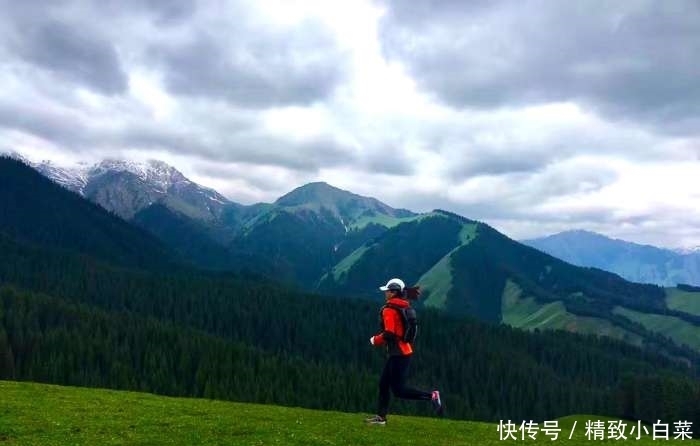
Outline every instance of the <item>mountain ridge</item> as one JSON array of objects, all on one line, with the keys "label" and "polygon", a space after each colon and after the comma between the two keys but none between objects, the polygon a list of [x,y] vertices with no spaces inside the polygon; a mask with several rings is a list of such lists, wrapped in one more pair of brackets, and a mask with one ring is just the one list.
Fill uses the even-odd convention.
[{"label": "mountain ridge", "polygon": [[73,166],[60,166],[51,161],[31,162],[17,154],[13,156],[22,159],[38,171],[58,184],[87,198],[127,220],[133,218],[137,213],[156,202],[168,200],[177,204],[171,205],[180,211],[198,219],[209,220],[216,218],[223,212],[222,208],[233,203],[228,199],[214,190],[195,183],[187,178],[175,168],[162,161],[152,159],[142,162],[136,162],[114,158],[108,158],[91,165],[84,163]]},{"label": "mountain ridge", "polygon": [[[215,191],[192,182],[176,169],[163,162],[154,160],[140,163],[117,159],[105,159],[93,165],[84,165],[74,168],[63,168],[51,162],[30,163],[35,169],[58,184],[79,194],[93,202],[150,232],[189,261],[203,268],[236,268],[245,258],[254,264],[247,265],[260,273],[309,286],[318,279],[320,271],[331,266],[333,259],[379,233],[385,228],[418,215],[404,209],[395,209],[374,198],[361,196],[321,182],[309,183],[298,187],[271,203],[244,205],[232,201]],[[290,231],[296,234],[295,240],[284,236]]]},{"label": "mountain ridge", "polygon": [[276,200],[274,204],[280,206],[290,208],[313,205],[325,207],[343,220],[343,224],[347,224],[347,220],[354,220],[365,214],[376,212],[399,218],[415,216],[417,214],[405,209],[395,209],[374,198],[359,195],[336,187],[324,182],[311,182],[296,188]]},{"label": "mountain ridge", "polygon": [[579,266],[598,268],[618,274],[630,281],[652,283],[662,286],[674,286],[681,284],[700,285],[700,253],[693,252],[682,255],[672,250],[649,245],[644,245],[613,238],[590,231],[575,230],[567,231],[536,239],[522,240],[523,243]]},{"label": "mountain ridge", "polygon": [[[654,329],[644,325],[649,318],[629,311],[643,312],[663,317],[672,330],[664,332],[681,344],[688,340],[686,332],[675,333],[673,327],[688,324],[698,327],[697,317],[682,310],[693,307],[694,292],[673,296],[673,309],[666,302],[669,298],[661,288],[650,288],[627,282],[618,276],[589,268],[579,268],[514,241],[487,225],[447,211],[416,214],[394,209],[373,198],[360,196],[321,182],[315,182],[297,188],[270,204],[247,206],[230,203],[214,218],[200,218],[187,202],[175,198],[151,204],[130,220],[158,237],[162,242],[194,264],[207,269],[245,269],[303,289],[350,297],[381,298],[375,289],[389,277],[400,276],[409,282],[421,284],[426,291],[424,305],[461,316],[469,315],[494,323],[508,322],[524,328],[557,328],[594,333],[610,331],[623,339],[663,346],[681,356],[685,354],[682,348],[659,338]],[[556,316],[550,322],[533,326],[531,320],[545,313]],[[126,194],[137,200],[143,196]]]}]

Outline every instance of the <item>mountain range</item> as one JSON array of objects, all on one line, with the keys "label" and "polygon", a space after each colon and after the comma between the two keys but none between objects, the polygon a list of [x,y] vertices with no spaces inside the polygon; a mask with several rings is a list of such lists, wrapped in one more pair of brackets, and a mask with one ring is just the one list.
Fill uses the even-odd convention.
[{"label": "mountain range", "polygon": [[537,239],[523,240],[523,243],[578,266],[593,267],[613,272],[630,281],[671,287],[681,284],[700,285],[700,252],[693,250],[676,251],[609,238],[603,235],[587,231],[575,230],[560,233]]},{"label": "mountain range", "polygon": [[80,171],[34,166],[45,175],[155,235],[181,258],[201,268],[253,272],[306,290],[332,295],[381,300],[376,287],[390,277],[401,276],[407,283],[418,284],[425,290],[420,305],[459,316],[470,316],[493,323],[504,323],[521,329],[556,329],[614,337],[636,345],[654,345],[670,354],[683,356],[683,347],[700,351],[700,302],[694,290],[631,283],[614,274],[590,267],[578,267],[505,237],[489,226],[443,210],[420,214],[393,208],[372,198],[360,196],[323,183],[312,183],[297,188],[274,202],[246,206],[232,202],[211,190],[194,184],[173,168],[159,162],[136,164],[123,161],[104,161]]},{"label": "mountain range", "polygon": [[[636,419],[697,419],[699,353],[677,342],[683,335],[698,336],[693,304],[700,294],[700,288],[673,289],[678,299],[669,300],[665,290],[651,285],[632,284],[613,274],[573,266],[509,239],[488,226],[447,212],[369,216],[355,207],[371,206],[378,213],[377,202],[317,184],[294,191],[292,205],[271,203],[257,218],[248,219],[236,238],[251,230],[260,246],[277,249],[280,259],[268,259],[267,267],[278,269],[283,263],[306,253],[285,253],[298,221],[315,226],[299,235],[316,238],[320,247],[333,237],[319,233],[333,220],[355,218],[342,231],[357,235],[376,224],[382,231],[361,243],[346,234],[333,252],[349,251],[312,286],[336,296],[298,291],[249,272],[205,271],[186,264],[191,261],[147,231],[58,185],[21,162],[0,158],[0,379],[13,379],[289,405],[356,412],[373,406],[383,355],[368,344],[366,334],[374,333],[378,303],[349,297],[377,298],[376,283],[387,279],[381,267],[393,272],[400,268],[407,281],[425,284],[424,300],[419,301],[422,332],[416,344],[414,382],[440,385],[452,417],[475,419],[552,419],[568,413],[597,413]],[[650,328],[661,320],[677,330],[671,339]],[[394,411],[425,414],[421,406],[396,404]],[[566,331],[534,330],[529,332],[508,327],[557,328],[547,321],[557,321]],[[239,258],[237,266],[255,267],[256,258]],[[321,207],[313,204],[332,193],[339,196]],[[181,215],[183,232],[191,222]],[[443,287],[429,286],[424,275]],[[355,280],[369,285],[356,288]]]}]

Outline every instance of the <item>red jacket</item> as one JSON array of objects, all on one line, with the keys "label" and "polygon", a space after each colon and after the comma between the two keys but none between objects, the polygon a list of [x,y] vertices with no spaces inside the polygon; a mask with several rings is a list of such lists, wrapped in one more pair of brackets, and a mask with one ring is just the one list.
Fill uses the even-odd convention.
[{"label": "red jacket", "polygon": [[[411,355],[413,351],[411,344],[403,341],[404,329],[403,321],[400,313],[395,309],[386,306],[382,308],[380,318],[380,332],[372,338],[375,346],[386,345],[390,356],[402,356]],[[409,307],[410,303],[407,300],[399,298],[391,298],[386,302],[393,305],[404,308]]]}]

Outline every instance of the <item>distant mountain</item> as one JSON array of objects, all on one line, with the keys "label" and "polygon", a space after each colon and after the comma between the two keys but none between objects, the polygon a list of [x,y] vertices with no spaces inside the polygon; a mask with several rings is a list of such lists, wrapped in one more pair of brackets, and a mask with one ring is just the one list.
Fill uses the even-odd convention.
[{"label": "distant mountain", "polygon": [[[40,172],[58,184],[83,196],[125,219],[151,232],[188,260],[204,268],[225,269],[250,268],[285,281],[311,287],[325,271],[332,267],[337,258],[341,258],[369,239],[391,226],[415,217],[415,213],[402,209],[395,209],[373,198],[360,196],[320,182],[304,185],[283,196],[273,203],[263,203],[247,206],[232,202],[217,192],[192,182],[174,168],[160,161],[141,163],[110,159],[91,166],[60,167],[49,161],[31,164]],[[244,259],[252,264],[240,265]]]},{"label": "distant mountain", "polygon": [[575,265],[598,268],[615,273],[630,281],[645,283],[652,283],[662,286],[674,286],[679,283],[683,284],[700,285],[700,252],[681,253],[646,245],[641,245],[616,239],[612,239],[596,233],[578,230],[579,231],[568,231],[542,238],[522,241],[524,243]]},{"label": "distant mountain", "polygon": [[8,236],[18,241],[53,249],[75,252],[123,266],[153,269],[167,268],[176,264],[176,258],[170,250],[147,232],[136,228],[72,192],[56,185],[21,161],[0,156],[0,235]]},{"label": "distant mountain", "polygon": [[361,196],[336,188],[325,183],[310,183],[296,189],[282,197],[262,212],[244,223],[243,228],[231,245],[235,252],[267,258],[277,270],[276,275],[286,281],[298,283],[306,288],[313,288],[318,282],[319,278],[334,266],[336,262],[370,239],[382,233],[389,227],[414,218],[418,215],[404,209],[395,209],[375,199]]},{"label": "distant mountain", "polygon": [[[183,196],[171,192],[177,183],[189,183],[167,169],[150,176],[122,163],[102,165],[103,172],[94,178],[105,177],[108,186],[96,189],[119,191],[119,196],[132,203],[154,190],[167,191],[158,200],[138,210],[130,220],[152,233],[187,260],[205,268],[251,271],[308,290],[341,296],[382,299],[376,287],[388,278],[398,276],[409,283],[421,285],[425,292],[420,304],[456,315],[468,315],[494,323],[504,323],[523,329],[556,329],[614,337],[636,345],[655,346],[668,354],[686,357],[688,351],[675,344],[683,344],[700,352],[700,315],[697,310],[698,293],[692,289],[665,289],[652,285],[639,285],[598,269],[577,267],[505,237],[487,225],[444,211],[419,214],[391,207],[373,198],[360,196],[324,183],[312,183],[299,187],[272,203],[245,206],[228,201],[214,212],[191,212],[176,204],[184,202]],[[111,177],[123,177],[132,187],[118,187],[121,183]],[[604,256],[607,250],[600,247],[595,251]]]},{"label": "distant mountain", "polygon": [[11,157],[22,160],[56,183],[84,197],[128,221],[132,221],[156,236],[190,262],[204,268],[225,269],[235,269],[237,264],[226,244],[234,238],[235,232],[242,224],[242,220],[258,213],[260,206],[245,206],[232,202],[216,191],[194,183],[176,169],[161,161],[152,160],[142,163],[113,159],[106,159],[94,165],[82,164],[70,167],[60,166],[50,161],[31,163],[14,152]]},{"label": "distant mountain", "polygon": [[56,165],[49,161],[44,161],[40,163],[33,164],[27,161],[26,163],[32,166],[42,174],[60,185],[83,196],[88,180],[87,173],[88,169],[84,164],[73,168],[61,167]]},{"label": "distant mountain", "polygon": [[299,187],[278,199],[274,204],[288,210],[297,210],[308,209],[318,211],[324,209],[339,220],[345,226],[356,224],[362,220],[380,216],[399,218],[407,218],[415,216],[413,212],[403,209],[395,209],[373,198],[361,196],[332,186],[324,182],[315,182]]},{"label": "distant mountain", "polygon": [[171,208],[194,219],[209,221],[218,219],[230,201],[217,192],[199,185],[189,180],[177,170],[163,162],[154,160],[143,163],[138,163],[121,160],[107,159],[93,166],[83,165],[71,168],[61,167],[47,161],[33,164],[37,170],[60,185],[74,191],[127,220],[155,202],[165,202]]}]

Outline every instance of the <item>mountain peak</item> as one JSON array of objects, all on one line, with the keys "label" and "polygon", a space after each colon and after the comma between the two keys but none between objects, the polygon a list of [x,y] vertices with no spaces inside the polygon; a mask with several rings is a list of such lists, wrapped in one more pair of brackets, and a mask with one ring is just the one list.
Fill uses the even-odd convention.
[{"label": "mountain peak", "polygon": [[91,176],[99,176],[111,172],[127,172],[136,176],[145,182],[155,185],[159,189],[164,192],[168,190],[173,184],[180,182],[188,182],[187,178],[178,170],[164,162],[156,160],[149,160],[145,162],[135,162],[112,158],[101,161],[90,169]]},{"label": "mountain peak", "polygon": [[672,251],[666,248],[633,242],[608,236],[600,233],[584,230],[577,229],[575,230],[569,230],[554,234],[538,239],[534,239],[531,241],[544,240],[561,240],[574,243],[589,242],[595,242],[608,244],[613,243],[624,244],[628,246],[633,246],[637,248],[650,248],[662,251]]},{"label": "mountain peak", "polygon": [[60,166],[51,160],[44,160],[38,163],[29,163],[32,167],[45,176],[49,178],[58,184],[66,188],[82,195],[87,182],[87,174],[88,168],[83,164],[71,167]]},{"label": "mountain peak", "polygon": [[298,187],[277,200],[275,204],[279,206],[291,208],[304,208],[318,210],[325,208],[346,223],[356,219],[363,215],[373,214],[371,215],[381,214],[398,217],[410,216],[414,213],[400,209],[395,209],[374,198],[358,195],[336,187],[324,182],[313,182]]},{"label": "mountain peak", "polygon": [[275,204],[286,206],[294,206],[313,203],[314,202],[324,202],[348,199],[355,197],[364,198],[347,191],[332,186],[325,182],[312,182],[296,188],[278,199]]},{"label": "mountain peak", "polygon": [[549,237],[583,237],[601,239],[612,239],[602,234],[582,229],[573,229],[571,230],[564,231],[557,234],[550,235]]},{"label": "mountain peak", "polygon": [[197,185],[172,166],[162,161],[152,160],[137,162],[116,158],[107,158],[93,165],[78,163],[68,167],[49,161],[29,164],[45,176],[68,189],[78,193],[125,219],[130,219],[139,211],[160,200],[164,200],[174,209],[181,213],[197,219],[208,220],[220,217],[224,207],[230,204],[229,200],[212,189]]}]

